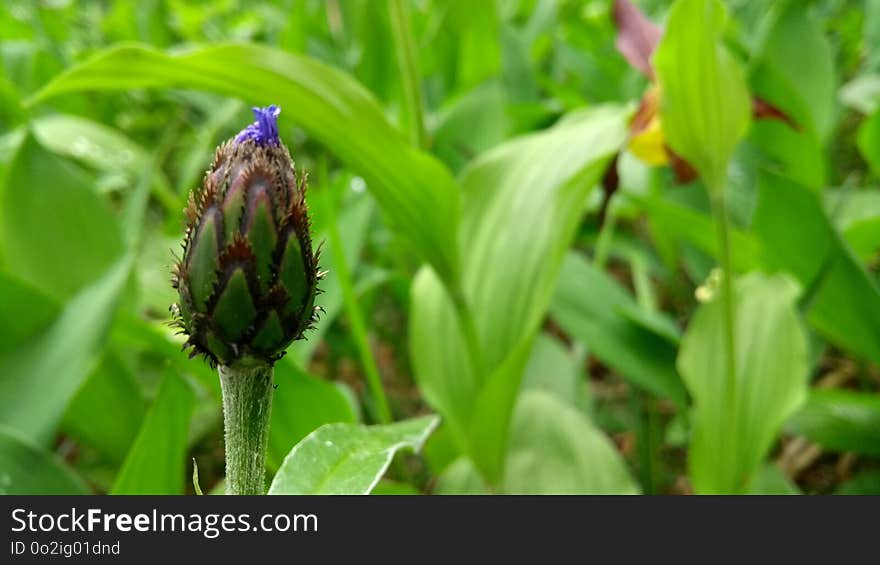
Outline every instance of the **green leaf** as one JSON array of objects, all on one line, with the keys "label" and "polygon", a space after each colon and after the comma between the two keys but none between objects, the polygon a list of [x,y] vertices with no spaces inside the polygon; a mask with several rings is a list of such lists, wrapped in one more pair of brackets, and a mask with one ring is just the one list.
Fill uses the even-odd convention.
[{"label": "green leaf", "polygon": [[587,390],[580,369],[579,363],[561,342],[542,332],[537,336],[527,364],[525,370],[523,380],[523,389],[543,390],[553,394],[576,406],[583,407],[587,404]]},{"label": "green leaf", "polygon": [[746,175],[761,168],[772,171],[818,191],[827,185],[826,161],[821,144],[815,134],[805,130],[797,131],[783,121],[762,119],[754,122],[747,138],[747,144],[757,149],[759,158],[744,165]]},{"label": "green leaf", "polygon": [[103,345],[118,298],[130,272],[131,258],[126,256],[114,265],[96,282],[82,290],[69,301],[54,322],[44,330],[34,335],[14,351],[0,359],[0,423],[11,426],[38,443],[44,444],[49,441],[66,407],[84,380],[94,368]]},{"label": "green leaf", "polygon": [[289,363],[280,362],[275,366],[275,381],[277,385],[274,394],[268,441],[268,457],[270,466],[277,469],[292,447],[317,428],[325,424],[338,422],[353,423],[357,420],[351,404],[339,385],[325,381],[313,376]]},{"label": "green leaf", "polygon": [[129,448],[136,437],[146,411],[145,402],[140,386],[116,353],[109,350],[104,356],[102,362],[83,384],[72,400],[61,422],[63,431],[81,442],[94,448],[112,462],[118,464],[123,461]]},{"label": "green leaf", "polygon": [[693,426],[689,457],[689,466],[692,483],[697,493],[741,493],[751,481],[784,422],[805,400],[809,365],[806,337],[800,323],[795,305],[798,288],[789,278],[752,273],[736,281],[734,293],[735,311],[736,376],[734,388],[730,388],[725,370],[727,350],[723,336],[722,305],[717,298],[701,306],[692,319],[682,342],[678,360],[678,368],[694,399]]},{"label": "green leaf", "polygon": [[738,64],[719,42],[727,17],[724,5],[718,0],[678,0],[671,9],[664,35],[655,53],[653,61],[661,91],[661,116],[664,133],[671,148],[694,166],[711,190],[718,190],[726,184],[727,168],[735,147],[748,129],[751,113],[751,99]]},{"label": "green leaf", "polygon": [[770,270],[784,270],[794,275],[810,295],[808,321],[828,340],[844,349],[880,363],[880,328],[876,322],[880,317],[880,292],[875,281],[867,274],[834,230],[823,209],[819,193],[772,174],[763,174],[759,182],[759,199],[752,228],[761,240],[762,264]]},{"label": "green leaf", "polygon": [[163,379],[159,391],[121,468],[112,488],[112,494],[183,494],[185,474],[187,440],[194,399],[190,386],[174,372],[167,371]]},{"label": "green leaf", "polygon": [[629,473],[623,460],[611,441],[579,411],[550,393],[530,390],[522,393],[514,414],[508,458],[503,485],[503,492],[511,494],[638,494],[639,490]]},{"label": "green leaf", "polygon": [[782,2],[768,10],[767,32],[753,54],[750,73],[750,82],[761,97],[784,111],[801,127],[817,136],[824,143],[832,132],[834,113],[834,96],[836,89],[836,79],[834,73],[834,51],[820,22],[810,14],[809,8],[798,2]]},{"label": "green leaf", "polygon": [[[130,174],[139,173],[146,167],[151,167],[151,157],[148,151],[119,131],[105,125],[83,117],[63,114],[55,114],[41,117],[32,122],[33,133],[42,146],[56,154],[76,159],[96,169],[104,171],[123,171]],[[182,197],[174,194],[167,179],[160,168],[156,167],[150,171],[153,179],[152,186],[154,193],[168,211],[177,213],[182,205]]]},{"label": "green leaf", "polygon": [[513,130],[512,119],[509,115],[507,95],[501,85],[496,80],[474,89],[470,90],[444,107],[437,117],[437,122],[432,135],[432,150],[451,168],[455,171],[462,169],[473,157],[496,145],[507,137]]},{"label": "green leaf", "polygon": [[38,331],[44,329],[57,315],[59,309],[57,303],[43,293],[9,275],[0,274],[0,320],[9,320],[15,323],[0,323],[0,359],[13,352]]},{"label": "green leaf", "polygon": [[434,158],[411,147],[400,133],[388,123],[381,108],[369,92],[348,75],[312,59],[257,45],[219,45],[171,55],[144,46],[126,45],[107,49],[69,70],[45,86],[29,103],[35,104],[66,93],[87,90],[128,90],[147,87],[169,87],[201,89],[239,97],[258,104],[279,104],[293,121],[329,148],[354,171],[362,176],[393,227],[406,237],[447,283],[453,286],[458,277],[458,249],[454,242],[459,214],[458,190],[448,171]]},{"label": "green leaf", "polygon": [[8,428],[0,427],[0,494],[57,495],[58,494],[87,494],[88,490],[85,484],[69,469],[53,455],[31,444],[27,438],[23,437],[16,431]]},{"label": "green leaf", "polygon": [[880,457],[880,394],[830,389],[816,389],[811,392],[806,403],[787,424],[787,429],[792,433],[804,436],[825,448],[836,451],[845,451]]},{"label": "green leaf", "polygon": [[382,426],[368,426],[349,424],[327,424],[305,438],[290,451],[272,482],[268,494],[335,494],[342,495],[369,494],[389,466],[395,453],[401,449],[407,448],[418,451],[440,420],[435,416],[426,416]]},{"label": "green leaf", "polygon": [[656,394],[671,399],[680,406],[686,405],[686,393],[682,382],[675,368],[677,342],[670,342],[667,336],[650,331],[634,321],[626,312],[639,309],[632,297],[606,274],[575,253],[570,253],[566,259],[551,309],[552,316],[565,331],[583,343],[591,353],[606,363],[628,380]]},{"label": "green leaf", "polygon": [[7,269],[23,280],[58,299],[66,299],[94,280],[121,256],[124,249],[118,225],[107,202],[92,190],[83,174],[68,163],[45,151],[32,137],[28,137],[19,151],[6,179],[6,186],[0,198],[0,240]]},{"label": "green leaf", "polygon": [[441,412],[461,448],[469,454],[490,482],[501,478],[508,424],[531,344],[551,300],[564,255],[571,242],[585,202],[612,155],[618,151],[625,138],[626,111],[618,107],[606,106],[574,113],[549,130],[510,141],[477,158],[462,174],[461,182],[464,192],[464,213],[460,236],[464,253],[464,300],[471,305],[485,370],[478,375],[471,364],[453,304],[434,274],[425,268],[417,274],[411,290],[410,349],[418,382],[426,399]]}]

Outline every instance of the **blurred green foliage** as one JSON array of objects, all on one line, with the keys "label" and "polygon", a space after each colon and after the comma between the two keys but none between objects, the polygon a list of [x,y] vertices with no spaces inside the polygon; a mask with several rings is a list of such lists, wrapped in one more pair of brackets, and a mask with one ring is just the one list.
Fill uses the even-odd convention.
[{"label": "blurred green foliage", "polygon": [[[656,59],[661,139],[705,176],[681,183],[676,166],[649,166],[628,150],[638,106],[653,84],[618,52],[613,0],[145,0],[8,0],[0,12],[0,493],[192,493],[192,460],[197,461],[202,491],[214,491],[224,476],[218,376],[199,359],[188,360],[167,321],[175,295],[169,281],[189,191],[197,188],[216,146],[250,122],[250,106],[279,103],[281,133],[298,166],[309,172],[314,241],[325,241],[322,319],[307,341],[294,343],[278,365],[269,447],[274,492],[495,493],[880,492],[880,286],[880,0],[783,1],[649,0],[634,2],[652,22],[671,26]],[[734,292],[735,348],[725,345],[716,265],[725,262],[708,189],[725,192]],[[726,386],[725,361],[735,355],[734,386]],[[699,15],[723,13],[714,27],[699,27]],[[748,120],[745,97],[767,104]],[[383,401],[397,422],[384,426]]]}]

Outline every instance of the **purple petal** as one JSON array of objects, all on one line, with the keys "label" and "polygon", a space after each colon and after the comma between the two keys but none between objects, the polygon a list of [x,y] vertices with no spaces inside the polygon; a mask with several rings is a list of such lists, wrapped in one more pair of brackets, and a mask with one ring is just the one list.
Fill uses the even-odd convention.
[{"label": "purple petal", "polygon": [[651,55],[662,37],[663,31],[660,27],[651,22],[639,9],[628,0],[615,0],[614,4],[613,15],[618,32],[615,44],[619,52],[626,58],[630,65],[639,70],[647,76],[653,78],[653,71],[651,65]]},{"label": "purple petal", "polygon": [[238,134],[235,139],[236,143],[241,143],[247,140],[252,140],[259,145],[280,145],[280,141],[277,123],[277,118],[280,113],[280,108],[275,105],[271,105],[265,108],[254,107],[252,110],[256,119],[255,122],[249,125]]}]

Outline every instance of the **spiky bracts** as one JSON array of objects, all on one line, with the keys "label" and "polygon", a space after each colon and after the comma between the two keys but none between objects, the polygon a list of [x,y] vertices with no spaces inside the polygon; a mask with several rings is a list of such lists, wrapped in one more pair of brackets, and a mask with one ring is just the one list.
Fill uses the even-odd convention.
[{"label": "spiky bracts", "polygon": [[315,295],[321,274],[318,270],[318,254],[312,251],[308,212],[305,201],[306,177],[297,178],[288,150],[279,140],[275,121],[279,110],[273,106],[265,109],[253,109],[258,120],[235,137],[220,146],[199,190],[190,194],[182,258],[175,267],[172,282],[179,294],[179,303],[171,306],[175,322],[188,337],[185,346],[191,349],[191,356],[203,353],[211,363],[229,366],[245,359],[274,363],[293,340],[300,339],[316,318]]}]

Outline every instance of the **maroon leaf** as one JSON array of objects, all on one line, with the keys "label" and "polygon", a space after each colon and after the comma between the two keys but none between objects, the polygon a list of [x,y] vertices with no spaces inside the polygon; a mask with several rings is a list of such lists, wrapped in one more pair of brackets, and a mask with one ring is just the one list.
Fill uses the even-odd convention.
[{"label": "maroon leaf", "polygon": [[615,44],[618,50],[627,60],[634,67],[653,79],[653,71],[651,65],[651,55],[659,42],[663,32],[661,28],[653,23],[634,5],[628,0],[615,0],[613,10],[614,23],[617,27],[618,33]]}]

